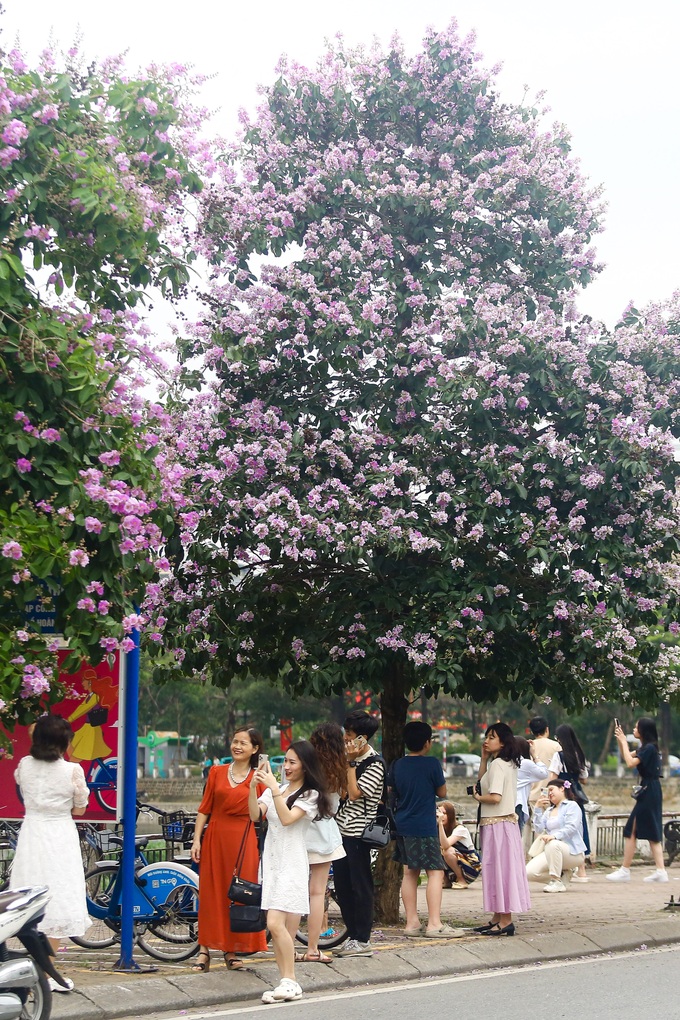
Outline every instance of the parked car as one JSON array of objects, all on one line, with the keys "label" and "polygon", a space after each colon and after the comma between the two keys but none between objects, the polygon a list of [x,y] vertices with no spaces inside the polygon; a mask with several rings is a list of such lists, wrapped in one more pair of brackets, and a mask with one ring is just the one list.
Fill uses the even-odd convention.
[{"label": "parked car", "polygon": [[668,754],[668,763],[670,771],[671,776],[680,776],[680,759],[677,755]]},{"label": "parked car", "polygon": [[468,753],[456,753],[447,754],[446,760],[448,764],[459,766],[469,766],[478,769],[481,762],[481,756],[476,754]]}]

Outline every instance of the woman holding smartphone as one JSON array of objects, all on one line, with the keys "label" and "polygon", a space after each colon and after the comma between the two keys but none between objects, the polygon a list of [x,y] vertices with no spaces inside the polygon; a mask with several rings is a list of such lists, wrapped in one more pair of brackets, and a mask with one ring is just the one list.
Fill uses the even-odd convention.
[{"label": "woman holding smartphone", "polygon": [[[249,780],[254,774],[264,743],[261,734],[251,726],[236,729],[230,747],[233,761],[228,765],[217,765],[210,769],[203,799],[199,805],[191,851],[192,860],[200,865],[200,891],[198,915],[198,934],[200,946],[193,971],[207,973],[210,967],[210,949],[221,950],[228,970],[242,969],[244,965],[237,954],[250,954],[266,950],[266,933],[235,933],[231,931],[228,892],[242,838],[249,820]],[[247,840],[244,862],[240,874],[244,879],[256,882],[258,877],[259,857],[256,835],[251,825]]]},{"label": "woman holding smartphone", "polygon": [[533,818],[533,827],[537,837],[534,846],[541,851],[534,854],[526,869],[529,880],[548,881],[543,892],[552,893],[566,892],[567,887],[561,877],[564,873],[571,880],[571,872],[583,864],[586,849],[582,834],[582,825],[580,807],[576,801],[570,781],[553,779],[549,782],[536,803]]},{"label": "woman holding smartphone", "polygon": [[588,824],[584,806],[588,799],[580,785],[588,779],[588,765],[584,752],[572,727],[567,724],[560,724],[554,734],[562,748],[554,754],[549,766],[549,779],[559,779],[569,781],[576,800],[580,807],[582,824],[582,835],[586,850],[583,863],[578,867],[571,881],[585,883],[589,881],[586,873],[585,862],[591,853]]},{"label": "woman holding smartphone", "polygon": [[627,766],[637,770],[642,791],[634,803],[633,809],[624,828],[624,853],[622,866],[606,877],[610,882],[630,882],[630,867],[635,851],[637,839],[648,839],[657,869],[643,879],[648,883],[665,883],[669,880],[664,864],[662,842],[662,794],[660,781],[661,766],[656,725],[652,718],[642,717],[636,723],[633,734],[640,742],[640,747],[631,754],[625,734],[617,719],[614,733],[618,743],[621,756]]},{"label": "woman holding smartphone", "polygon": [[482,747],[482,754],[477,786],[473,795],[481,806],[480,821],[481,832],[482,886],[484,910],[493,912],[492,921],[475,929],[485,936],[512,936],[516,933],[511,914],[529,910],[531,905],[521,840],[515,807],[517,802],[517,775],[522,758],[519,747],[509,726],[500,721],[488,727]]},{"label": "woman holding smartphone", "polygon": [[[249,809],[251,820],[267,817],[268,827],[262,863],[262,908],[267,911],[267,922],[281,979],[277,988],[262,995],[262,1002],[269,1004],[300,999],[303,993],[295,978],[295,958],[294,941],[301,915],[309,913],[309,863],[305,836],[314,819],[330,817],[331,809],[325,780],[315,748],[307,741],[296,741],[288,748],[283,765],[284,784],[281,789],[267,761],[255,771],[250,780]],[[258,786],[266,788],[259,794]]]}]

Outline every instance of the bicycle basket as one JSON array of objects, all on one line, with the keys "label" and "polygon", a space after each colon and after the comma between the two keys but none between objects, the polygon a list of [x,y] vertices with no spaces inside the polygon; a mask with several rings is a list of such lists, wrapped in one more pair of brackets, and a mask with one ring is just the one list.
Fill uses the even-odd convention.
[{"label": "bicycle basket", "polygon": [[[110,830],[103,830],[96,833],[96,840],[102,853],[106,855],[121,851],[120,836]],[[115,836],[115,842],[111,839]]]},{"label": "bicycle basket", "polygon": [[163,837],[166,841],[177,842],[181,841],[184,829],[187,819],[187,815],[184,811],[180,810],[174,812],[161,815],[160,820]]}]

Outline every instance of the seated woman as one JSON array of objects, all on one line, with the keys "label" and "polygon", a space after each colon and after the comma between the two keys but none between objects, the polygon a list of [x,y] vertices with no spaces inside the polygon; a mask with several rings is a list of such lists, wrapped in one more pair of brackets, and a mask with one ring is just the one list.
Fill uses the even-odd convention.
[{"label": "seated woman", "polygon": [[[458,823],[454,805],[449,801],[442,801],[437,807],[438,832],[442,854],[446,868],[445,877],[450,883],[451,889],[464,890],[477,878],[481,870],[481,864],[469,831],[464,825]],[[454,879],[451,883],[451,874]]]},{"label": "seated woman", "polygon": [[576,800],[569,781],[554,779],[547,784],[547,796],[542,795],[536,803],[533,818],[533,827],[537,837],[530,851],[531,859],[527,865],[527,876],[529,880],[542,881],[549,877],[549,881],[543,892],[554,893],[566,892],[566,886],[561,878],[564,873],[570,879],[572,870],[583,864],[586,849],[582,833],[581,809]]}]

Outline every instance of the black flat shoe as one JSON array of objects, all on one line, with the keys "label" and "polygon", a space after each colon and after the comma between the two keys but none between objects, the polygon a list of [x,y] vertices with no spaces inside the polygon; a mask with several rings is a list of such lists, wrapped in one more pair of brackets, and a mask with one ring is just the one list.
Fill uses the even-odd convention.
[{"label": "black flat shoe", "polygon": [[497,923],[491,926],[487,929],[480,933],[487,936],[514,936],[515,930],[513,922],[502,928]]},{"label": "black flat shoe", "polygon": [[483,933],[487,931],[491,928],[496,924],[494,922],[490,922],[485,924],[475,927],[471,930],[477,933]]}]

